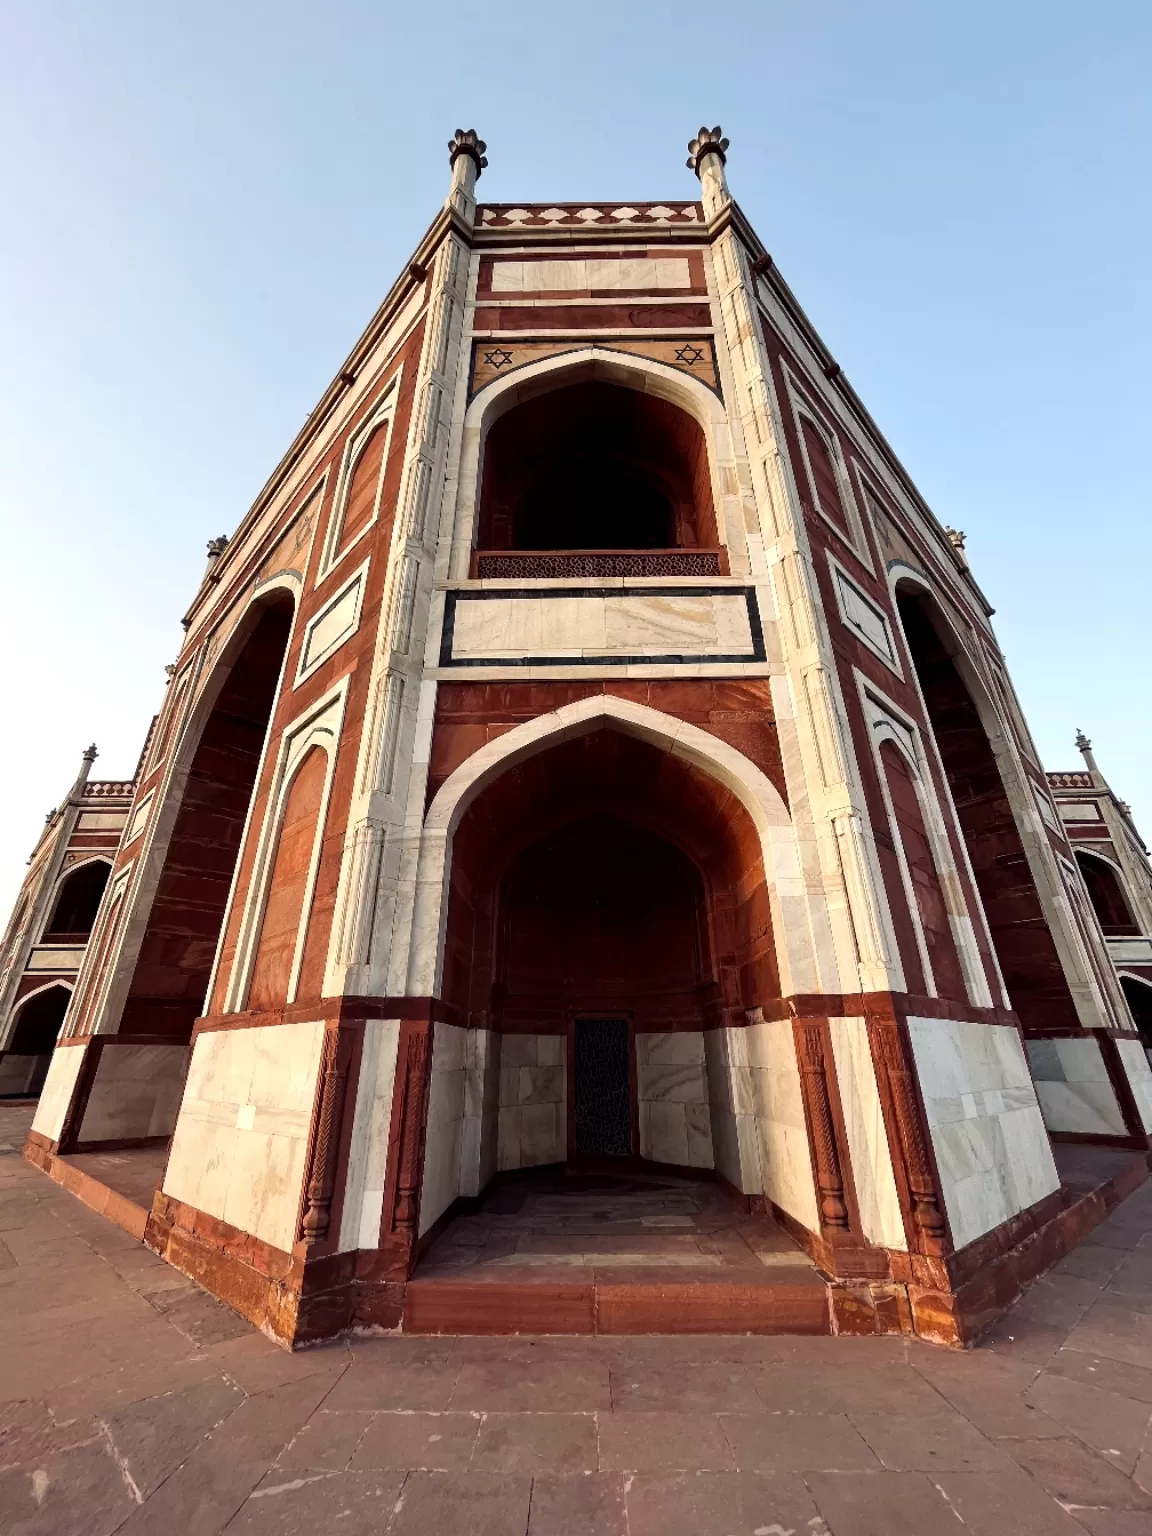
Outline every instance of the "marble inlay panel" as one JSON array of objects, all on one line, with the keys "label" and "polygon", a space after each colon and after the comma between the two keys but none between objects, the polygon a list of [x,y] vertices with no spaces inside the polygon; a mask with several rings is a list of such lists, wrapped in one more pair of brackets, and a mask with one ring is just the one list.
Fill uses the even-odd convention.
[{"label": "marble inlay panel", "polygon": [[1117,1039],[1116,1045],[1127,1074],[1129,1082],[1140,1112],[1142,1124],[1146,1133],[1152,1133],[1152,1069],[1143,1046],[1139,1040],[1125,1040]]},{"label": "marble inlay panel", "polygon": [[560,1035],[509,1034],[499,1036],[498,1109],[495,1159],[496,1167],[501,1170],[565,1161],[567,1154],[566,1098],[567,1094],[566,1038]]},{"label": "marble inlay panel", "polygon": [[324,1029],[322,1021],[234,1030],[202,1032],[195,1041],[163,1185],[165,1193],[257,1237],[284,1252],[294,1244]]},{"label": "marble inlay panel", "polygon": [[858,1016],[829,1019],[837,1080],[847,1133],[858,1206],[865,1235],[873,1243],[905,1251],[907,1243],[865,1019]]},{"label": "marble inlay panel", "polygon": [[1086,1134],[1125,1135],[1127,1130],[1096,1038],[1070,1038],[1026,1041],[1027,1057],[1046,1125],[1052,1131]]},{"label": "marble inlay panel", "polygon": [[1059,1188],[1059,1179],[1018,1031],[1009,1026],[910,1017],[907,1022],[922,1097],[954,1243],[959,1249]]},{"label": "marble inlay panel", "polygon": [[181,1045],[115,1046],[104,1047],[79,1134],[80,1141],[123,1140],[164,1136],[172,1133],[180,1104],[189,1048]]}]

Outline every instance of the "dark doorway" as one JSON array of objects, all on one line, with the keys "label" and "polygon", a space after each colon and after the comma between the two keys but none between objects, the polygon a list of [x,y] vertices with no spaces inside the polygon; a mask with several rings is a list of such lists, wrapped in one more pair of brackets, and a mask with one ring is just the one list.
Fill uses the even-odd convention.
[{"label": "dark doorway", "polygon": [[629,1156],[632,1151],[631,1097],[629,1063],[629,1031],[627,1021],[619,1017],[576,1020],[573,1059],[573,1150],[576,1156]]},{"label": "dark doorway", "polygon": [[1127,976],[1120,976],[1120,983],[1131,1012],[1142,1043],[1152,1063],[1152,983],[1143,982]]}]

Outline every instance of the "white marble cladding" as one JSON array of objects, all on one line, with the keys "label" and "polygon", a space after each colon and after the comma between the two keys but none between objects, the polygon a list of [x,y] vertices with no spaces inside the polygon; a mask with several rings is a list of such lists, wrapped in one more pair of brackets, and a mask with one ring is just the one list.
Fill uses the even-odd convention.
[{"label": "white marble cladding", "polygon": [[400,1030],[400,1020],[366,1020],[350,1147],[339,1248],[342,1252],[361,1248],[374,1249],[380,1246],[382,1217]]},{"label": "white marble cladding", "polygon": [[757,1021],[744,1028],[722,1028],[705,1032],[705,1044],[715,1165],[725,1178],[744,1193],[762,1193],[813,1232],[819,1230],[819,1216],[791,1021]]},{"label": "white marble cladding", "polygon": [[870,1242],[893,1249],[906,1250],[907,1242],[865,1019],[858,1016],[829,1019],[837,1084],[845,1123],[857,1202],[864,1234]]},{"label": "white marble cladding", "polygon": [[1125,1135],[1126,1127],[1096,1038],[1078,1038],[1029,1039],[1026,1043],[1027,1057],[1046,1125],[1050,1131],[1086,1134]]},{"label": "white marble cladding", "polygon": [[1142,1043],[1134,1039],[1117,1039],[1115,1043],[1122,1062],[1140,1114],[1143,1128],[1146,1133],[1152,1133],[1152,1068]]},{"label": "white marble cladding", "polygon": [[87,1049],[86,1045],[56,1047],[41,1093],[31,1128],[53,1142],[58,1140]]},{"label": "white marble cladding", "polygon": [[163,1192],[287,1252],[294,1244],[324,1030],[320,1021],[206,1032],[196,1037],[163,1185]]},{"label": "white marble cladding", "polygon": [[714,1167],[704,1034],[696,1031],[639,1033],[635,1036],[640,1155],[658,1162],[704,1168]]},{"label": "white marble cladding", "polygon": [[476,597],[461,592],[456,599],[451,657],[452,661],[539,658],[571,659],[620,656],[681,656],[703,660],[715,656],[734,656],[751,661],[757,656],[744,591],[672,596],[655,591],[650,594],[622,594],[609,591],[587,595],[563,595]]},{"label": "white marble cladding", "polygon": [[25,970],[38,972],[57,973],[79,970],[85,954],[85,947],[69,948],[63,947],[43,946],[32,950]]},{"label": "white marble cladding", "polygon": [[[432,1069],[430,1078],[419,1227],[423,1234],[459,1195],[477,1196],[496,1170],[497,1082],[500,1039],[487,1030],[466,1030],[438,1021],[434,1026]],[[376,1246],[374,1240],[361,1245]]]},{"label": "white marble cladding", "polygon": [[131,1045],[106,1044],[102,1051],[79,1133],[79,1141],[132,1140],[170,1135],[175,1125],[190,1048],[183,1045]]},{"label": "white marble cladding", "polygon": [[689,261],[682,257],[657,258],[563,259],[530,262],[500,259],[494,263],[492,274],[492,292],[503,293],[614,290],[650,291],[664,289],[687,289],[691,287]]},{"label": "white marble cladding", "polygon": [[500,1036],[497,1166],[501,1170],[565,1161],[567,1154],[566,1089],[566,1062],[567,1042],[565,1036],[510,1033]]},{"label": "white marble cladding", "polygon": [[1059,1179],[1019,1034],[1012,1026],[909,1017],[907,1022],[918,1078],[954,1244],[958,1250],[1059,1188]]}]

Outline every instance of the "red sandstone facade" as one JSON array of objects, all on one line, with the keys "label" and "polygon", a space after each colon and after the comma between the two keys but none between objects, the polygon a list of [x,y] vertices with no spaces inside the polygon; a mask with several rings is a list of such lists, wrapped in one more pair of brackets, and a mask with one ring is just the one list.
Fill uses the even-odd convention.
[{"label": "red sandstone facade", "polygon": [[[1127,1185],[1146,1174],[1152,1075],[959,538],[937,524],[729,193],[719,129],[691,144],[701,202],[476,206],[483,147],[470,132],[453,139],[451,194],[406,269],[235,535],[212,546],[26,1153],[45,1167],[81,1148],[169,1144],[145,1240],[285,1342],[359,1325],[414,1326],[412,1272],[445,1221],[498,1177],[539,1165],[664,1167],[712,1177],[748,1208],[772,1212],[829,1276],[830,1326],[968,1340],[1116,1198],[1062,1185],[1051,1142],[1078,1137],[1131,1151]],[[577,1297],[556,1294],[545,1325],[596,1326]],[[724,1326],[772,1327],[747,1307]],[[715,1324],[685,1295],[689,1327]]]}]

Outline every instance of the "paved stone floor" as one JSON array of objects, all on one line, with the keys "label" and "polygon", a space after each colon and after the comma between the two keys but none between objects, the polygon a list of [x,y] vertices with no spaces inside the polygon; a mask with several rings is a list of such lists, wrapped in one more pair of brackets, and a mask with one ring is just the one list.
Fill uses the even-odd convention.
[{"label": "paved stone floor", "polygon": [[27,1111],[0,1108],[0,1530],[7,1536],[124,1536],[330,1532],[348,1536],[774,1536],[1150,1536],[1152,1520],[1152,1187],[1144,1186],[1051,1275],[1038,1283],[978,1350],[961,1355],[904,1340],[742,1337],[522,1339],[361,1337],[289,1356],[18,1157]]}]

